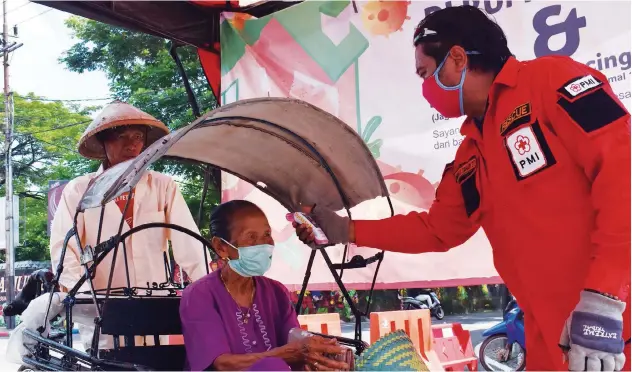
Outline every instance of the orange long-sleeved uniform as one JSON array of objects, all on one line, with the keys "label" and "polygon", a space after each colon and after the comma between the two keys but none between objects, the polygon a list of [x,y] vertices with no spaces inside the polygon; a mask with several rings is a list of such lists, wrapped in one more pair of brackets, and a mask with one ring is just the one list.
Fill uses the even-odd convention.
[{"label": "orange long-sleeved uniform", "polygon": [[[528,354],[527,367],[531,370],[565,370],[558,345],[564,322],[578,303],[580,290],[588,288],[617,295],[626,301],[624,338],[630,337],[630,196],[630,115],[612,91],[605,76],[597,71],[566,57],[544,57],[522,63],[511,57],[497,76],[490,90],[488,108],[481,126],[469,117],[460,130],[465,137],[456,154],[455,161],[447,166],[436,194],[436,198],[428,213],[412,213],[377,221],[355,221],[356,245],[406,253],[446,251],[463,243],[482,226],[493,249],[495,267],[524,310]],[[626,370],[630,370],[630,348],[626,346]]]}]

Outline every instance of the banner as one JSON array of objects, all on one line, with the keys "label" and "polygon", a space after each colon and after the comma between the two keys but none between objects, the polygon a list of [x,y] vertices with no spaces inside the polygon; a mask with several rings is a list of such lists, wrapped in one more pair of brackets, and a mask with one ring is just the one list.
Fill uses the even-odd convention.
[{"label": "banner", "polygon": [[[457,148],[463,139],[459,129],[463,119],[446,119],[429,106],[421,94],[421,81],[415,72],[412,36],[416,24],[427,15],[448,6],[467,4],[477,6],[493,16],[506,33],[511,50],[520,61],[553,54],[566,55],[603,72],[622,101],[630,109],[630,3],[622,1],[524,1],[307,1],[261,19],[242,14],[224,14],[221,22],[222,70],[222,105],[246,98],[271,96],[300,98],[337,116],[361,135],[380,166],[397,214],[429,209],[446,163],[453,160]],[[466,243],[445,253],[406,255],[387,252],[377,280],[377,288],[465,285],[500,282],[493,265],[491,246],[482,230]],[[293,289],[300,287],[310,251],[298,241],[291,226],[284,219],[285,209],[271,198],[232,176],[223,174],[223,200],[246,199],[254,202],[265,211],[273,228],[276,247],[272,268],[268,275]],[[389,212],[386,200],[375,200],[361,204],[352,211],[355,219],[374,219],[387,217]],[[337,287],[323,261],[318,254],[310,281],[310,289],[331,289]],[[367,268],[344,271],[344,281],[350,288],[363,289],[369,287],[376,264]],[[334,262],[341,262],[343,247],[327,248]],[[373,249],[352,247],[348,257],[358,254],[365,256],[375,253]]]},{"label": "banner", "polygon": [[47,228],[48,236],[50,236],[51,231],[51,227],[54,216],[60,201],[61,196],[64,188],[69,181],[67,180],[56,180],[54,181],[49,181],[48,200],[48,213]]}]

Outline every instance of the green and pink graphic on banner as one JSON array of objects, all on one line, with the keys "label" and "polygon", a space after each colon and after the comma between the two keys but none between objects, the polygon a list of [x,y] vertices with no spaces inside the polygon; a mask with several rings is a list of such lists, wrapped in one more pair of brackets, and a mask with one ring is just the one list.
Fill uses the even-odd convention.
[{"label": "green and pink graphic on banner", "polygon": [[[373,154],[381,170],[392,198],[396,213],[429,210],[445,164],[452,161],[462,138],[459,130],[462,119],[445,119],[431,108],[421,95],[421,81],[415,74],[412,38],[414,26],[427,14],[446,6],[446,1],[307,1],[266,17],[258,19],[242,14],[224,13],[221,24],[222,68],[222,104],[255,97],[292,97],[304,100],[335,115],[357,131]],[[629,83],[615,85],[616,81],[629,79],[630,35],[628,23],[611,22],[607,33],[601,28],[597,14],[613,16],[612,7],[617,7],[629,18],[630,4],[610,1],[607,8],[596,2],[569,3],[508,1],[470,1],[494,16],[507,33],[512,51],[521,60],[555,52],[547,42],[552,35],[566,33],[567,40],[561,50],[588,64],[592,63],[609,76],[613,75],[613,88],[628,91],[619,93],[629,106]],[[499,279],[493,265],[491,248],[483,232],[479,231],[467,243],[448,252],[413,255],[387,253],[377,280],[377,288],[390,288],[497,283]],[[223,174],[223,200],[246,199],[255,202],[265,211],[272,225],[276,248],[272,268],[267,275],[282,282],[292,289],[300,288],[310,250],[296,239],[293,229],[284,218],[286,211],[279,203],[234,176]],[[388,217],[389,211],[386,200],[372,200],[352,209],[354,218],[373,219]],[[318,254],[310,281],[312,290],[337,288],[324,262]],[[370,285],[374,268],[345,271],[344,280],[349,288],[364,289]],[[627,69],[622,53],[617,63],[604,67],[607,59],[595,59],[598,47],[601,53],[615,54],[617,50],[627,51]],[[353,246],[347,256],[373,254],[376,250]],[[343,247],[332,247],[327,249],[335,263],[342,259]],[[557,16],[560,27],[549,33],[541,23],[542,18],[551,24]],[[579,35],[586,35],[586,43],[580,43]],[[600,31],[591,35],[589,29]],[[592,16],[588,21],[580,16]]]}]

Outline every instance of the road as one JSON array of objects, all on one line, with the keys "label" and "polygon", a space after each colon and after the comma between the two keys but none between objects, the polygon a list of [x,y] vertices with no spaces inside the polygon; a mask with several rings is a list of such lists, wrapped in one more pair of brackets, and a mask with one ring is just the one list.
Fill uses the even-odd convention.
[{"label": "road", "polygon": [[[466,315],[450,316],[446,316],[441,322],[433,318],[433,324],[450,323],[461,323],[464,329],[471,331],[472,345],[478,345],[482,340],[482,332],[502,320],[502,316],[501,312],[487,312]],[[0,371],[16,371],[20,366],[6,360],[6,350],[8,343],[8,338],[0,338]],[[354,325],[350,323],[345,323],[342,325],[343,337],[354,338]],[[366,341],[370,341],[370,330],[368,321],[362,324],[362,340]],[[75,348],[82,349],[81,345],[75,341]]]}]

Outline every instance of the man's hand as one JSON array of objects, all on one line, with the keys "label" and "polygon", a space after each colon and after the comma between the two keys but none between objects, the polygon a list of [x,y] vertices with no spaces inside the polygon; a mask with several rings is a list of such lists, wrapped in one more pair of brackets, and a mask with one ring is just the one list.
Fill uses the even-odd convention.
[{"label": "man's hand", "polygon": [[569,371],[620,371],[623,367],[626,358],[623,353],[624,343],[622,336],[623,326],[623,318],[622,314],[625,309],[625,303],[591,291],[582,291],[579,303],[566,322],[560,341],[560,347],[568,351]]},{"label": "man's hand", "polygon": [[[302,206],[302,212],[309,216],[323,231],[331,244],[349,243],[350,239],[350,221],[348,217],[342,217],[333,211],[316,206],[312,207],[308,207]],[[306,225],[299,225],[294,222],[293,225],[295,227],[297,235],[302,242],[314,248],[314,235],[312,230]]]}]

